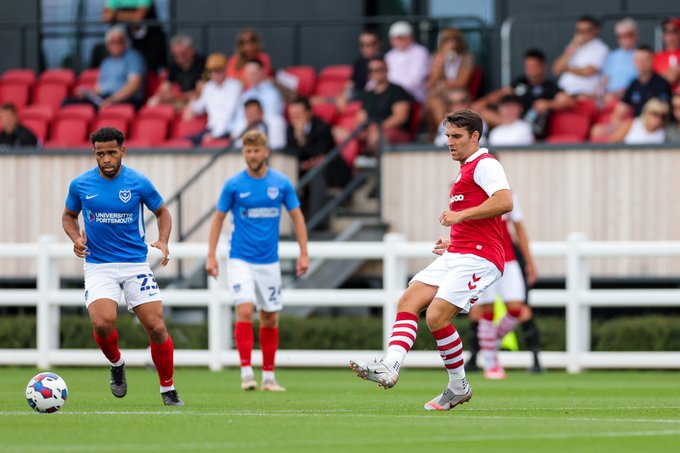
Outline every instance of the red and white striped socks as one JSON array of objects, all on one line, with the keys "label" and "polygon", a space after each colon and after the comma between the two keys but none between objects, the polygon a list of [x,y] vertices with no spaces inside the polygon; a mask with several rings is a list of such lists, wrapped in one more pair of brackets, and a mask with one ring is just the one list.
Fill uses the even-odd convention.
[{"label": "red and white striped socks", "polygon": [[384,365],[390,368],[394,373],[398,374],[401,365],[416,340],[418,328],[418,316],[408,312],[399,312],[393,325],[391,337],[388,346],[387,352],[382,361]]},{"label": "red and white striped socks", "polygon": [[518,323],[518,319],[521,313],[521,308],[512,308],[508,308],[508,309],[504,317],[500,321],[497,327],[497,338],[501,339],[510,332],[514,330]]},{"label": "red and white striped socks", "polygon": [[493,322],[494,311],[490,311],[488,312],[483,312],[482,317],[479,321],[477,333],[478,337],[483,369],[486,370],[493,368],[497,365],[497,354],[498,344],[497,329]]},{"label": "red and white striped socks", "polygon": [[456,393],[466,393],[468,385],[465,376],[462,341],[458,333],[453,325],[449,324],[448,326],[432,332],[437,343],[437,347],[442,358],[445,367],[449,376],[449,387]]}]

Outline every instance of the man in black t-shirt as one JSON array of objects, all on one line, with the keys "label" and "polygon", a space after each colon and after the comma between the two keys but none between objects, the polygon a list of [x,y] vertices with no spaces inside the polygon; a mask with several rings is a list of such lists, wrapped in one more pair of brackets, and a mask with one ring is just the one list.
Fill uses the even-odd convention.
[{"label": "man in black t-shirt", "polygon": [[400,86],[389,82],[387,78],[387,66],[383,58],[376,57],[369,60],[368,66],[369,83],[373,86],[372,90],[366,92],[361,96],[362,108],[357,114],[357,126],[367,120],[371,123],[368,128],[364,138],[366,142],[366,153],[375,154],[380,133],[382,132],[383,140],[388,143],[403,143],[411,141],[409,130],[411,107],[413,100],[410,94]]},{"label": "man in black t-shirt", "polygon": [[10,103],[5,103],[0,108],[0,148],[10,147],[37,146],[37,140],[35,136],[30,130],[19,124],[18,119],[17,111],[14,105]]},{"label": "man in black t-shirt", "polygon": [[633,108],[633,113],[635,117],[639,116],[646,102],[652,98],[658,98],[666,103],[670,103],[672,92],[671,86],[667,80],[654,72],[652,68],[653,58],[653,51],[649,46],[643,45],[634,51],[634,62],[638,72],[638,77],[632,81],[626,90],[622,99],[624,103]]},{"label": "man in black t-shirt", "polygon": [[472,108],[481,114],[484,120],[492,127],[498,125],[501,121],[495,106],[503,96],[510,94],[518,96],[522,102],[523,110],[522,115],[529,121],[535,124],[539,121],[545,123],[549,110],[561,110],[573,106],[573,100],[559,88],[556,82],[546,76],[546,59],[544,53],[538,49],[531,49],[525,52],[523,64],[524,74],[514,80],[510,86],[501,88],[488,94],[475,102]]},{"label": "man in black t-shirt", "polygon": [[205,65],[205,57],[196,53],[193,44],[192,38],[183,34],[178,34],[171,39],[170,48],[173,60],[169,67],[167,80],[163,81],[156,92],[148,101],[148,105],[172,104],[179,110],[188,102],[197,97],[198,86],[202,79]]}]

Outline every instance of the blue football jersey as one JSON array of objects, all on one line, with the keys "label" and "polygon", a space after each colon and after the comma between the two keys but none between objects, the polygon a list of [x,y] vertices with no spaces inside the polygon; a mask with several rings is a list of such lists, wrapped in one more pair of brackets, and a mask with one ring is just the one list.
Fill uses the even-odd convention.
[{"label": "blue football jersey", "polygon": [[145,242],[145,231],[143,209],[144,204],[149,210],[154,211],[161,207],[163,203],[162,197],[146,176],[124,165],[116,179],[110,180],[101,176],[97,167],[83,173],[71,182],[65,206],[71,211],[83,213],[84,225],[87,236],[87,245],[89,252],[85,262],[94,263],[130,263],[145,262],[147,258],[147,246]]},{"label": "blue football jersey", "polygon": [[284,174],[269,168],[265,177],[261,178],[252,178],[245,169],[231,178],[225,183],[217,205],[217,210],[226,213],[231,210],[233,215],[233,225],[230,250],[230,258],[237,258],[253,264],[267,264],[279,261],[278,252],[279,229],[282,204],[290,211],[299,207],[300,202],[290,181]]}]

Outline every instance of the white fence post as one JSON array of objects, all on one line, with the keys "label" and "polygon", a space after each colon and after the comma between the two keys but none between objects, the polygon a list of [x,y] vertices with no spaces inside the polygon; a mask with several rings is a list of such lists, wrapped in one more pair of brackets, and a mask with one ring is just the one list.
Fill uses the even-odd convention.
[{"label": "white fence post", "polygon": [[566,346],[568,361],[566,370],[570,373],[579,373],[582,369],[582,362],[583,354],[586,350],[586,345],[589,345],[590,325],[590,307],[582,303],[581,294],[589,286],[589,277],[587,267],[587,259],[582,255],[581,246],[587,239],[585,235],[578,233],[573,233],[568,236],[567,265],[566,284],[567,298],[565,318],[566,324]]},{"label": "white fence post", "polygon": [[59,277],[57,261],[50,253],[50,247],[56,241],[53,236],[44,235],[39,238],[40,252],[37,257],[37,294],[38,292],[36,315],[36,337],[38,354],[37,367],[46,370],[50,369],[52,352],[56,350],[59,344],[60,306],[50,304],[50,291],[59,287]]},{"label": "white fence post", "polygon": [[386,351],[391,334],[391,327],[395,319],[398,300],[404,288],[404,283],[407,275],[405,263],[405,258],[400,258],[397,252],[397,247],[406,241],[405,235],[398,233],[388,233],[384,236],[385,250],[385,254],[383,260],[383,287],[385,291],[385,299],[383,302],[383,346]]}]

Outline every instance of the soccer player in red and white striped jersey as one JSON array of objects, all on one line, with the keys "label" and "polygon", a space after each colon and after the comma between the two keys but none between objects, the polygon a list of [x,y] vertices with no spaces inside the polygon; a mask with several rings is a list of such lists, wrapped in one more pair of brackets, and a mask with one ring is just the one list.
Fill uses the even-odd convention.
[{"label": "soccer player in red and white striped jersey", "polygon": [[435,339],[450,380],[444,391],[424,405],[426,410],[449,410],[470,400],[472,392],[465,376],[462,342],[452,322],[457,313],[467,313],[486,288],[502,275],[505,263],[501,215],[512,210],[512,195],[502,166],[486,149],[478,147],[483,125],[481,117],[471,110],[461,110],[446,116],[445,121],[448,150],[454,161],[460,162],[461,168],[450,192],[449,210],[440,213],[439,224],[450,228],[450,244],[446,251],[442,250],[447,239],[439,238],[433,252],[442,256],[414,276],[399,302],[397,314],[387,352],[381,361],[372,363],[350,362],[351,367],[359,377],[376,382],[385,388],[391,388],[397,383],[400,368],[416,337],[418,316],[421,311],[426,310],[426,322]]}]

